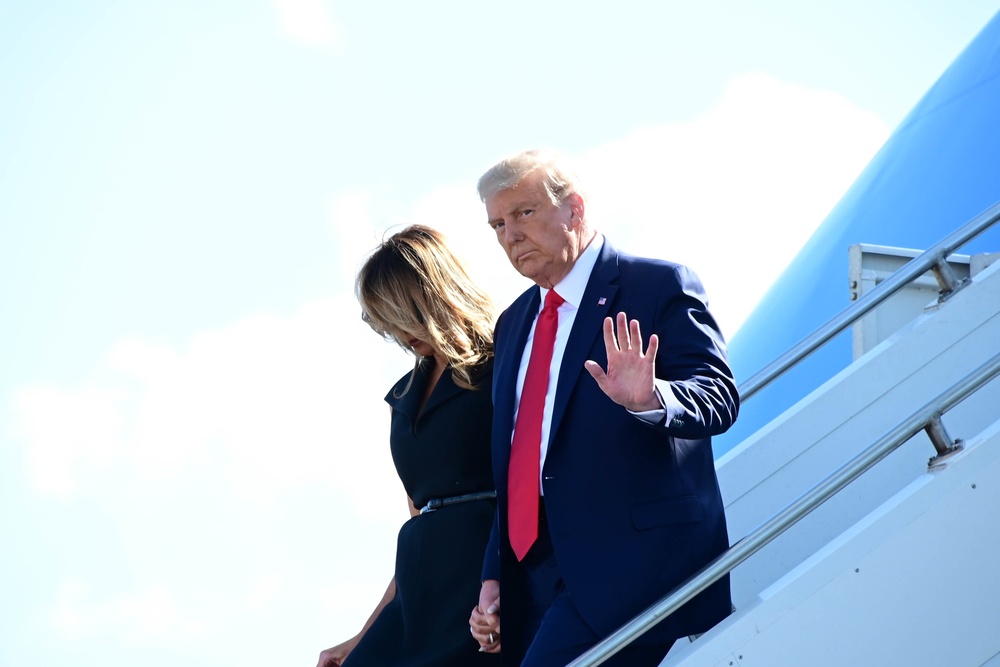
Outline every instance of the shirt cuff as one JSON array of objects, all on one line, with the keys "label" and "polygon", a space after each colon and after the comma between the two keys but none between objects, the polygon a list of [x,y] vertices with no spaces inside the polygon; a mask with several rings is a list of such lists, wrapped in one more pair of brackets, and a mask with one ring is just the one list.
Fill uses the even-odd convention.
[{"label": "shirt cuff", "polygon": [[661,406],[661,408],[651,410],[635,412],[630,410],[627,411],[633,415],[642,420],[652,424],[662,423],[665,419],[666,414],[665,405],[659,387],[654,387],[656,397]]}]

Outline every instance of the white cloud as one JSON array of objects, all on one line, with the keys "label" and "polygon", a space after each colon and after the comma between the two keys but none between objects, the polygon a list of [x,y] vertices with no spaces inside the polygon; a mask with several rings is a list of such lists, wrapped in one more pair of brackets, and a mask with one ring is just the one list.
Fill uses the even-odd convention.
[{"label": "white cloud", "polygon": [[[291,317],[257,316],[197,336],[180,349],[132,339],[118,341],[83,388],[31,387],[17,394],[18,422],[35,491],[75,504],[74,513],[102,528],[85,550],[101,554],[101,561],[123,563],[129,589],[106,589],[108,580],[95,571],[60,584],[47,614],[52,625],[67,641],[104,636],[123,645],[166,646],[189,652],[207,636],[244,636],[248,628],[273,629],[275,609],[315,609],[315,619],[327,618],[317,591],[331,591],[341,610],[332,616],[344,628],[370,612],[390,576],[396,530],[406,517],[405,497],[388,452],[388,409],[381,399],[390,384],[407,370],[411,361],[401,350],[379,339],[361,322],[353,296],[343,295],[307,304]],[[337,592],[356,589],[370,595],[345,601]],[[284,633],[303,633],[303,627],[285,628]]]},{"label": "white cloud", "polygon": [[283,577],[275,574],[271,574],[263,577],[254,582],[245,597],[244,601],[245,605],[251,609],[261,609],[265,608],[275,600],[287,587]]},{"label": "white cloud", "polygon": [[149,585],[139,589],[101,598],[96,595],[93,585],[86,579],[78,576],[67,579],[60,585],[50,619],[51,624],[58,634],[67,639],[77,640],[100,635],[116,635],[126,643],[140,644],[152,640],[184,641],[204,635],[205,623],[187,611],[183,613],[172,589],[160,584]]},{"label": "white cloud", "polygon": [[78,491],[82,480],[94,466],[120,466],[119,481],[136,480],[140,484],[173,484],[211,464],[225,493],[258,505],[268,506],[281,494],[302,484],[326,482],[340,497],[357,498],[356,510],[369,517],[396,516],[403,503],[398,495],[372,497],[366,480],[393,476],[387,447],[387,408],[381,399],[390,384],[410,366],[403,352],[378,339],[361,321],[352,295],[307,304],[291,318],[258,315],[221,330],[201,333],[183,351],[132,339],[117,342],[100,368],[106,384],[73,391],[50,387],[31,387],[18,393],[20,430],[27,444],[31,476],[38,491],[66,496]]},{"label": "white cloud", "polygon": [[70,496],[76,491],[76,474],[82,469],[92,472],[106,470],[120,452],[124,416],[119,408],[123,395],[120,391],[89,387],[76,391],[47,386],[33,386],[23,390],[15,396],[14,405],[21,416],[19,432],[30,444],[27,453],[28,474],[35,487],[41,492],[65,498]]},{"label": "white cloud", "polygon": [[886,139],[890,130],[876,115],[859,109],[839,95],[784,83],[763,74],[748,74],[732,80],[717,106],[694,121],[647,128],[581,156],[582,169],[595,194],[590,208],[599,225],[620,249],[686,263],[702,276],[712,300],[713,310],[730,337]]},{"label": "white cloud", "polygon": [[373,220],[373,196],[368,192],[360,190],[342,194],[336,197],[329,206],[329,226],[332,254],[339,269],[338,283],[345,294],[352,293],[356,273],[367,256],[383,238],[387,225],[376,225]]},{"label": "white cloud", "polygon": [[331,17],[328,7],[328,3],[323,0],[271,0],[277,13],[282,32],[293,41],[322,50],[328,49],[341,50],[346,46],[343,30]]}]

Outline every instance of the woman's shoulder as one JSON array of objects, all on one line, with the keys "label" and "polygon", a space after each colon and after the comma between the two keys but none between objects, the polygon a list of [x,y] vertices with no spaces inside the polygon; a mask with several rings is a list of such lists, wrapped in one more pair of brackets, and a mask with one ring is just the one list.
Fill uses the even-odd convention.
[{"label": "woman's shoulder", "polygon": [[491,382],[494,363],[494,358],[491,353],[483,362],[474,368],[471,374],[472,379],[477,388],[481,387],[484,384],[488,386]]},{"label": "woman's shoulder", "polygon": [[385,395],[385,401],[394,407],[406,400],[407,397],[412,394],[420,383],[420,367],[418,366],[401,376]]}]

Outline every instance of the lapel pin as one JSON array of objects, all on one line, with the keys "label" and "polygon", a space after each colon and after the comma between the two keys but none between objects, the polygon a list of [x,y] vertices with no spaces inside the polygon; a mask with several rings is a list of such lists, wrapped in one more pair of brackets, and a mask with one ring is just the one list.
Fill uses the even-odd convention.
[{"label": "lapel pin", "polygon": [[602,306],[606,304],[606,298],[604,297],[600,297],[598,303],[599,306]]}]

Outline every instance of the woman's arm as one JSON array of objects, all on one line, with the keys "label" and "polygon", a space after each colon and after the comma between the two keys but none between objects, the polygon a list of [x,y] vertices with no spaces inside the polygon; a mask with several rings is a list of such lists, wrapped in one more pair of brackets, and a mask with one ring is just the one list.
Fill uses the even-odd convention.
[{"label": "woman's arm", "polygon": [[[396,588],[394,576],[390,581],[382,598],[359,633],[350,639],[338,645],[322,651],[316,667],[339,667],[362,638],[382,611],[395,596]],[[415,507],[412,499],[408,497],[408,504],[411,517],[416,516],[420,513]]]}]

